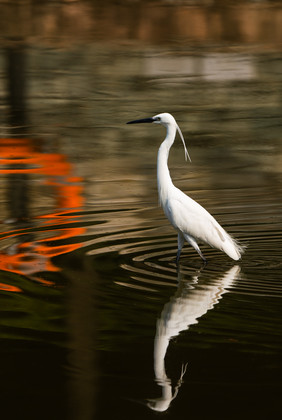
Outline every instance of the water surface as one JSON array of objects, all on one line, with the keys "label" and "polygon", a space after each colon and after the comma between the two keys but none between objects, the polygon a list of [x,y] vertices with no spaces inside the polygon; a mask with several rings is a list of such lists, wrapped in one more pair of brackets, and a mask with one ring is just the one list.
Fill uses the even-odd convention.
[{"label": "water surface", "polygon": [[[274,418],[281,414],[281,274],[282,256],[281,177],[282,148],[281,137],[282,57],[275,37],[256,37],[261,8],[235,8],[237,19],[227,10],[150,4],[151,14],[139,5],[134,9],[126,4],[99,9],[99,21],[95,4],[80,2],[56,5],[64,19],[60,30],[53,5],[34,9],[26,23],[35,22],[33,33],[22,27],[21,39],[13,37],[13,14],[7,5],[5,10],[8,17],[0,52],[1,137],[0,142],[0,273],[1,405],[4,418],[17,419],[25,412],[30,419],[152,419],[162,413],[169,419],[188,417],[198,419]],[[158,205],[156,181],[156,154],[165,132],[160,126],[125,126],[127,121],[154,115],[164,111],[171,112],[177,120],[186,139],[192,163],[186,163],[180,138],[175,141],[169,162],[174,183],[209,210],[226,229],[247,247],[242,260],[235,263],[218,251],[203,245],[202,250],[209,263],[204,268],[196,252],[186,244],[179,269],[174,265],[178,239]],[[178,21],[194,22],[199,31],[176,30]],[[83,25],[77,24],[74,38],[71,22],[78,12]],[[215,26],[224,18],[230,20],[230,29]],[[253,19],[248,32],[243,16],[251,13]],[[170,23],[168,33],[162,30],[160,16]],[[121,19],[116,25],[110,11]],[[277,6],[276,15],[278,22],[281,12]],[[268,16],[275,12],[269,7]]]}]

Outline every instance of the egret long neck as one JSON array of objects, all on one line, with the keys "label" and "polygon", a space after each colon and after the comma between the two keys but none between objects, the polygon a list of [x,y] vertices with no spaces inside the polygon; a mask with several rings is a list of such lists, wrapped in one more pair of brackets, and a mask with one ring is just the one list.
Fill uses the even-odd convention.
[{"label": "egret long neck", "polygon": [[166,137],[160,146],[158,153],[157,162],[157,177],[159,197],[160,204],[163,206],[166,202],[169,188],[173,185],[167,163],[170,149],[174,141],[176,133],[176,128],[173,126],[167,126],[167,133]]}]

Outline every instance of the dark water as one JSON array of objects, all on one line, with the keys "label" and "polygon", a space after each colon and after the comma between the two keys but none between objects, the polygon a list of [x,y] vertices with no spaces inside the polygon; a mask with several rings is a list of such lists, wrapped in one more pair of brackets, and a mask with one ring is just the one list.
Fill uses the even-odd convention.
[{"label": "dark water", "polygon": [[[280,7],[244,5],[239,8],[182,7],[165,4],[144,5],[116,4],[109,8],[96,6],[96,2],[66,2],[32,7],[3,8],[3,33],[0,52],[0,177],[0,270],[0,396],[2,418],[17,419],[25,415],[30,419],[152,419],[164,415],[166,419],[239,419],[278,418],[281,413],[281,314],[282,218],[281,214],[282,172],[282,55],[279,47]],[[156,182],[156,153],[165,133],[159,126],[125,126],[126,121],[165,112],[171,112],[179,123],[187,142],[192,164],[185,163],[181,142],[177,138],[170,157],[171,174],[176,185],[207,208],[229,232],[247,247],[242,260],[235,263],[216,250],[201,246],[210,264],[204,267],[193,249],[185,245],[179,270],[174,263],[178,238],[158,206]],[[276,16],[276,37],[270,30],[272,16]],[[19,28],[13,19],[22,16]]]}]

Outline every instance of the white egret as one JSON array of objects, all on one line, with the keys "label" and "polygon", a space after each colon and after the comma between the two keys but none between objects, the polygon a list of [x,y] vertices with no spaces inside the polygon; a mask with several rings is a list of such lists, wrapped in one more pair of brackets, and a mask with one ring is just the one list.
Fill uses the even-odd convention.
[{"label": "white egret", "polygon": [[185,158],[191,160],[187,150],[183,136],[180,129],[173,116],[168,113],[162,113],[150,118],[141,119],[128,122],[127,124],[144,123],[153,123],[160,124],[166,127],[167,131],[166,136],[159,148],[157,160],[157,177],[159,200],[166,216],[178,233],[178,250],[176,258],[176,262],[178,263],[185,240],[198,252],[204,263],[207,262],[198,245],[198,241],[203,242],[226,253],[231,258],[238,261],[245,249],[222,228],[212,215],[199,204],[173,185],[167,163],[170,149],[174,142],[177,130],[178,131],[184,146],[185,154]]}]

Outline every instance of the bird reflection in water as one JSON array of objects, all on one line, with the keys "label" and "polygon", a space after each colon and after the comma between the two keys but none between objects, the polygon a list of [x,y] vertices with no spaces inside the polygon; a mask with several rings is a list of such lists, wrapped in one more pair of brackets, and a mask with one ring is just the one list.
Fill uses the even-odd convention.
[{"label": "bird reflection in water", "polygon": [[165,358],[170,340],[178,335],[182,331],[187,330],[190,326],[199,322],[199,319],[216,305],[230,286],[237,280],[241,269],[237,264],[229,269],[224,275],[219,277],[208,284],[199,283],[199,279],[202,274],[199,270],[192,278],[192,282],[186,280],[180,270],[178,270],[178,287],[176,293],[164,307],[160,317],[157,321],[155,338],[154,343],[154,365],[155,379],[157,383],[162,389],[162,394],[160,398],[147,400],[147,406],[154,411],[163,412],[167,410],[173,400],[177,395],[187,369],[187,364],[183,365],[180,374],[177,384],[173,387],[170,379],[167,375],[165,367]]}]

